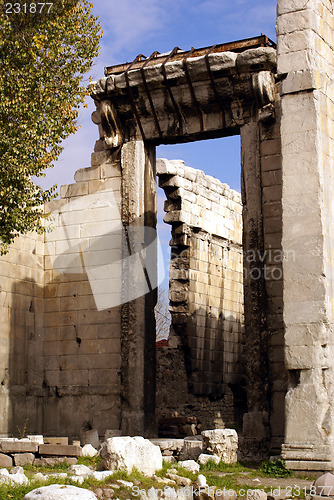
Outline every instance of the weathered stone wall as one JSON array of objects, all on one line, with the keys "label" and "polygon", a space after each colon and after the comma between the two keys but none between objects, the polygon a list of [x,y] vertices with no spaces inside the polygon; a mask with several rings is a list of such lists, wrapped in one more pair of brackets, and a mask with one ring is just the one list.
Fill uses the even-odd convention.
[{"label": "weathered stone wall", "polygon": [[278,74],[282,80],[281,91],[282,115],[281,127],[283,184],[282,201],[283,210],[284,290],[285,361],[289,374],[289,386],[286,398],[286,429],[283,453],[289,467],[300,469],[333,469],[333,382],[333,201],[333,136],[334,90],[332,77],[334,64],[334,30],[333,3],[328,0],[317,0],[301,1],[279,0],[277,24],[278,46]]},{"label": "weathered stone wall", "polygon": [[48,203],[45,208],[50,217],[46,235],[30,235],[18,238],[12,246],[8,255],[3,256],[0,261],[1,283],[2,350],[1,363],[1,434],[16,433],[26,425],[28,431],[62,435],[79,436],[81,430],[95,426],[102,435],[107,428],[120,428],[120,368],[121,364],[120,343],[121,308],[120,304],[121,274],[120,260],[122,256],[120,205],[121,177],[119,161],[115,161],[109,151],[92,154],[92,167],[80,170],[75,174],[76,183],[61,187],[61,199]]},{"label": "weathered stone wall", "polygon": [[209,399],[205,396],[191,394],[188,389],[188,380],[185,365],[184,351],[176,336],[172,336],[168,345],[157,348],[157,390],[156,401],[157,405],[156,412],[160,436],[180,436],[200,434],[201,430],[229,427],[241,429],[242,419],[238,413],[238,409],[235,395],[228,384],[221,384],[221,393],[219,397]]},{"label": "weathered stone wall", "polygon": [[121,355],[120,351],[121,299],[121,264],[122,252],[120,206],[121,180],[120,163],[107,152],[100,152],[92,154],[92,167],[77,171],[75,175],[76,183],[61,187],[61,199],[48,204],[45,211],[51,212],[51,228],[46,235],[45,256],[44,309],[44,340],[43,344],[44,364],[44,384],[46,395],[44,414],[44,433],[51,435],[62,433],[74,435],[82,428],[97,428],[102,435],[108,427],[118,429],[120,424],[120,375]]},{"label": "weathered stone wall", "polygon": [[189,389],[191,393],[199,395],[222,395],[225,391],[225,384],[238,382],[240,374],[239,362],[242,349],[243,313],[242,228],[240,195],[218,180],[199,171],[185,166],[183,161],[157,160],[157,171],[159,178],[159,184],[165,191],[167,198],[165,205],[166,214],[164,221],[172,225],[170,277],[170,308],[172,316],[172,325],[175,331],[182,339],[186,357],[186,366],[189,378]]},{"label": "weathered stone wall", "polygon": [[44,245],[42,236],[32,233],[21,239],[17,239],[10,249],[9,253],[0,259],[1,293],[0,291],[1,345],[0,370],[0,434],[4,436],[17,432],[17,427],[23,430],[26,419],[29,418],[29,427],[34,431],[40,423],[40,408],[39,399],[34,395],[41,395],[43,378],[43,321]]}]

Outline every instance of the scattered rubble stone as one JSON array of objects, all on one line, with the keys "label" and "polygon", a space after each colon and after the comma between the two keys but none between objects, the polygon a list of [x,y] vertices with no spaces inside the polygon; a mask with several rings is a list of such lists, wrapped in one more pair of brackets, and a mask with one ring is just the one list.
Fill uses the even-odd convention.
[{"label": "scattered rubble stone", "polygon": [[217,465],[220,461],[220,459],[217,455],[201,454],[198,458],[198,460],[197,460],[201,465],[205,465],[207,462],[212,461],[216,463]]},{"label": "scattered rubble stone", "polygon": [[179,461],[178,464],[185,469],[190,472],[195,473],[199,472],[200,468],[199,464],[197,463],[193,460],[187,460],[185,461]]},{"label": "scattered rubble stone", "polygon": [[25,496],[23,500],[35,500],[33,499],[42,500],[96,500],[97,498],[95,494],[92,491],[74,486],[67,485],[53,484],[54,485],[40,487],[30,492]]},{"label": "scattered rubble stone", "polygon": [[197,459],[202,452],[203,450],[203,440],[202,436],[190,436],[192,437],[188,437],[184,438],[184,445],[182,451],[180,455],[181,460],[197,460]]},{"label": "scattered rubble stone", "polygon": [[213,430],[207,430],[202,432],[203,440],[205,449],[209,454],[216,455],[225,463],[236,463],[237,461],[238,437],[237,432],[233,429],[215,429]]},{"label": "scattered rubble stone", "polygon": [[315,493],[316,495],[327,496],[334,496],[334,476],[333,474],[328,472],[324,474],[317,478],[313,485],[315,488]]},{"label": "scattered rubble stone", "polygon": [[91,429],[82,433],[81,438],[82,444],[84,445],[88,444],[92,445],[95,449],[98,449],[100,445],[98,432],[97,429]]},{"label": "scattered rubble stone", "polygon": [[207,481],[205,476],[202,474],[200,474],[197,478],[196,482],[199,487],[205,487],[207,485]]},{"label": "scattered rubble stone", "polygon": [[253,489],[255,490],[249,489],[247,490],[246,499],[249,500],[267,500],[267,494],[264,490],[258,489]]},{"label": "scattered rubble stone", "polygon": [[94,457],[98,455],[98,451],[90,444],[87,444],[83,446],[82,451],[82,456],[89,457]]},{"label": "scattered rubble stone", "polygon": [[18,454],[13,454],[13,457],[15,465],[17,466],[32,465],[35,459],[35,455],[32,453],[20,453]]},{"label": "scattered rubble stone", "polygon": [[105,469],[110,470],[124,468],[129,472],[135,467],[144,474],[150,476],[158,470],[162,468],[162,455],[159,447],[154,445],[148,440],[139,436],[134,437],[118,437],[110,438],[102,444],[100,452]]},{"label": "scattered rubble stone", "polygon": [[5,454],[1,453],[0,454],[0,467],[10,467],[13,465],[13,461],[12,457],[11,457]]},{"label": "scattered rubble stone", "polygon": [[81,465],[72,465],[69,467],[68,472],[77,476],[91,476],[93,473],[93,471],[88,467],[84,465],[80,464]]}]

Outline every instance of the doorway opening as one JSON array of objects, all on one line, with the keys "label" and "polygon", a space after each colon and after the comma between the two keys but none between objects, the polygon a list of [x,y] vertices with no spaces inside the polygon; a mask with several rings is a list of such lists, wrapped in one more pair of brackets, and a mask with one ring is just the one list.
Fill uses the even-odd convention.
[{"label": "doorway opening", "polygon": [[[242,244],[242,208],[240,190],[240,137],[210,140],[171,146],[161,146],[157,148],[157,173],[159,178],[158,201],[158,232],[166,259],[164,263],[169,279],[164,281],[164,289],[159,297],[166,297],[167,282],[171,317],[168,342],[157,343],[157,414],[161,435],[195,435],[205,428],[217,428],[225,426],[240,427],[245,409],[245,398],[244,383],[241,379],[243,346],[243,267]],[[167,230],[165,222],[171,226],[171,232]],[[162,304],[158,301],[159,311]],[[161,213],[163,205],[165,214]]]}]

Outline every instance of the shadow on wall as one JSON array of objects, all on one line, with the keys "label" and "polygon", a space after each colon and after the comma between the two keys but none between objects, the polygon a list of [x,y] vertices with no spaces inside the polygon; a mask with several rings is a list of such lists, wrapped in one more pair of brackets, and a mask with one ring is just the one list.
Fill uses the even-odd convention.
[{"label": "shadow on wall", "polygon": [[[229,427],[237,428],[241,432],[243,414],[247,411],[246,394],[246,383],[244,375],[244,360],[243,343],[236,341],[236,336],[240,336],[243,328],[242,323],[233,316],[229,316],[215,318],[203,308],[197,308],[184,324],[174,324],[174,334],[169,339],[168,346],[161,346],[157,352],[157,417],[159,425],[159,435],[164,436],[179,436],[197,434],[206,429]],[[230,324],[230,330],[226,327]],[[230,331],[233,324],[233,332]]]},{"label": "shadow on wall", "polygon": [[10,410],[8,415],[9,433],[18,436],[28,433],[42,433],[46,435],[63,435],[75,437],[88,428],[96,428],[103,434],[107,428],[119,429],[120,425],[120,306],[100,311],[97,310],[89,282],[86,274],[60,274],[57,279],[42,287],[31,281],[16,281],[12,287],[12,305],[10,315],[10,341],[8,389]]}]

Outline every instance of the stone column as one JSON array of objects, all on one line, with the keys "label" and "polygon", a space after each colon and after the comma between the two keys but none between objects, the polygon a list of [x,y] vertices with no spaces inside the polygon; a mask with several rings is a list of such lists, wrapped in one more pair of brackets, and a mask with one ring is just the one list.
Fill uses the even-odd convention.
[{"label": "stone column", "polygon": [[[121,429],[123,435],[139,435],[150,437],[156,435],[155,412],[155,386],[156,382],[155,363],[155,327],[154,308],[156,301],[156,281],[154,275],[157,271],[156,252],[152,246],[152,235],[156,227],[156,185],[155,162],[155,147],[146,145],[141,141],[131,141],[123,145],[121,153],[122,187],[122,204],[121,211],[124,230],[122,276],[123,294],[121,340],[122,364],[122,416]],[[145,252],[151,243],[150,253],[145,260]]]},{"label": "stone column", "polygon": [[269,438],[268,415],[269,406],[268,385],[269,368],[268,363],[268,334],[266,318],[266,299],[263,254],[264,255],[262,200],[260,145],[260,128],[255,119],[241,127],[241,161],[242,165],[241,184],[243,207],[243,238],[244,260],[244,300],[245,322],[245,354],[246,360],[248,412],[244,416],[244,432],[247,439],[254,438],[262,441],[260,447],[267,446]]},{"label": "stone column", "polygon": [[278,73],[281,78],[282,121],[281,125],[283,185],[282,201],[283,217],[283,245],[285,348],[285,361],[289,376],[289,385],[286,397],[286,434],[282,452],[289,468],[307,470],[331,470],[334,465],[333,428],[333,302],[333,191],[333,141],[334,91],[332,78],[334,66],[333,48],[334,40],[332,3],[328,0],[315,0],[301,1],[279,0],[277,25],[278,43]]}]

